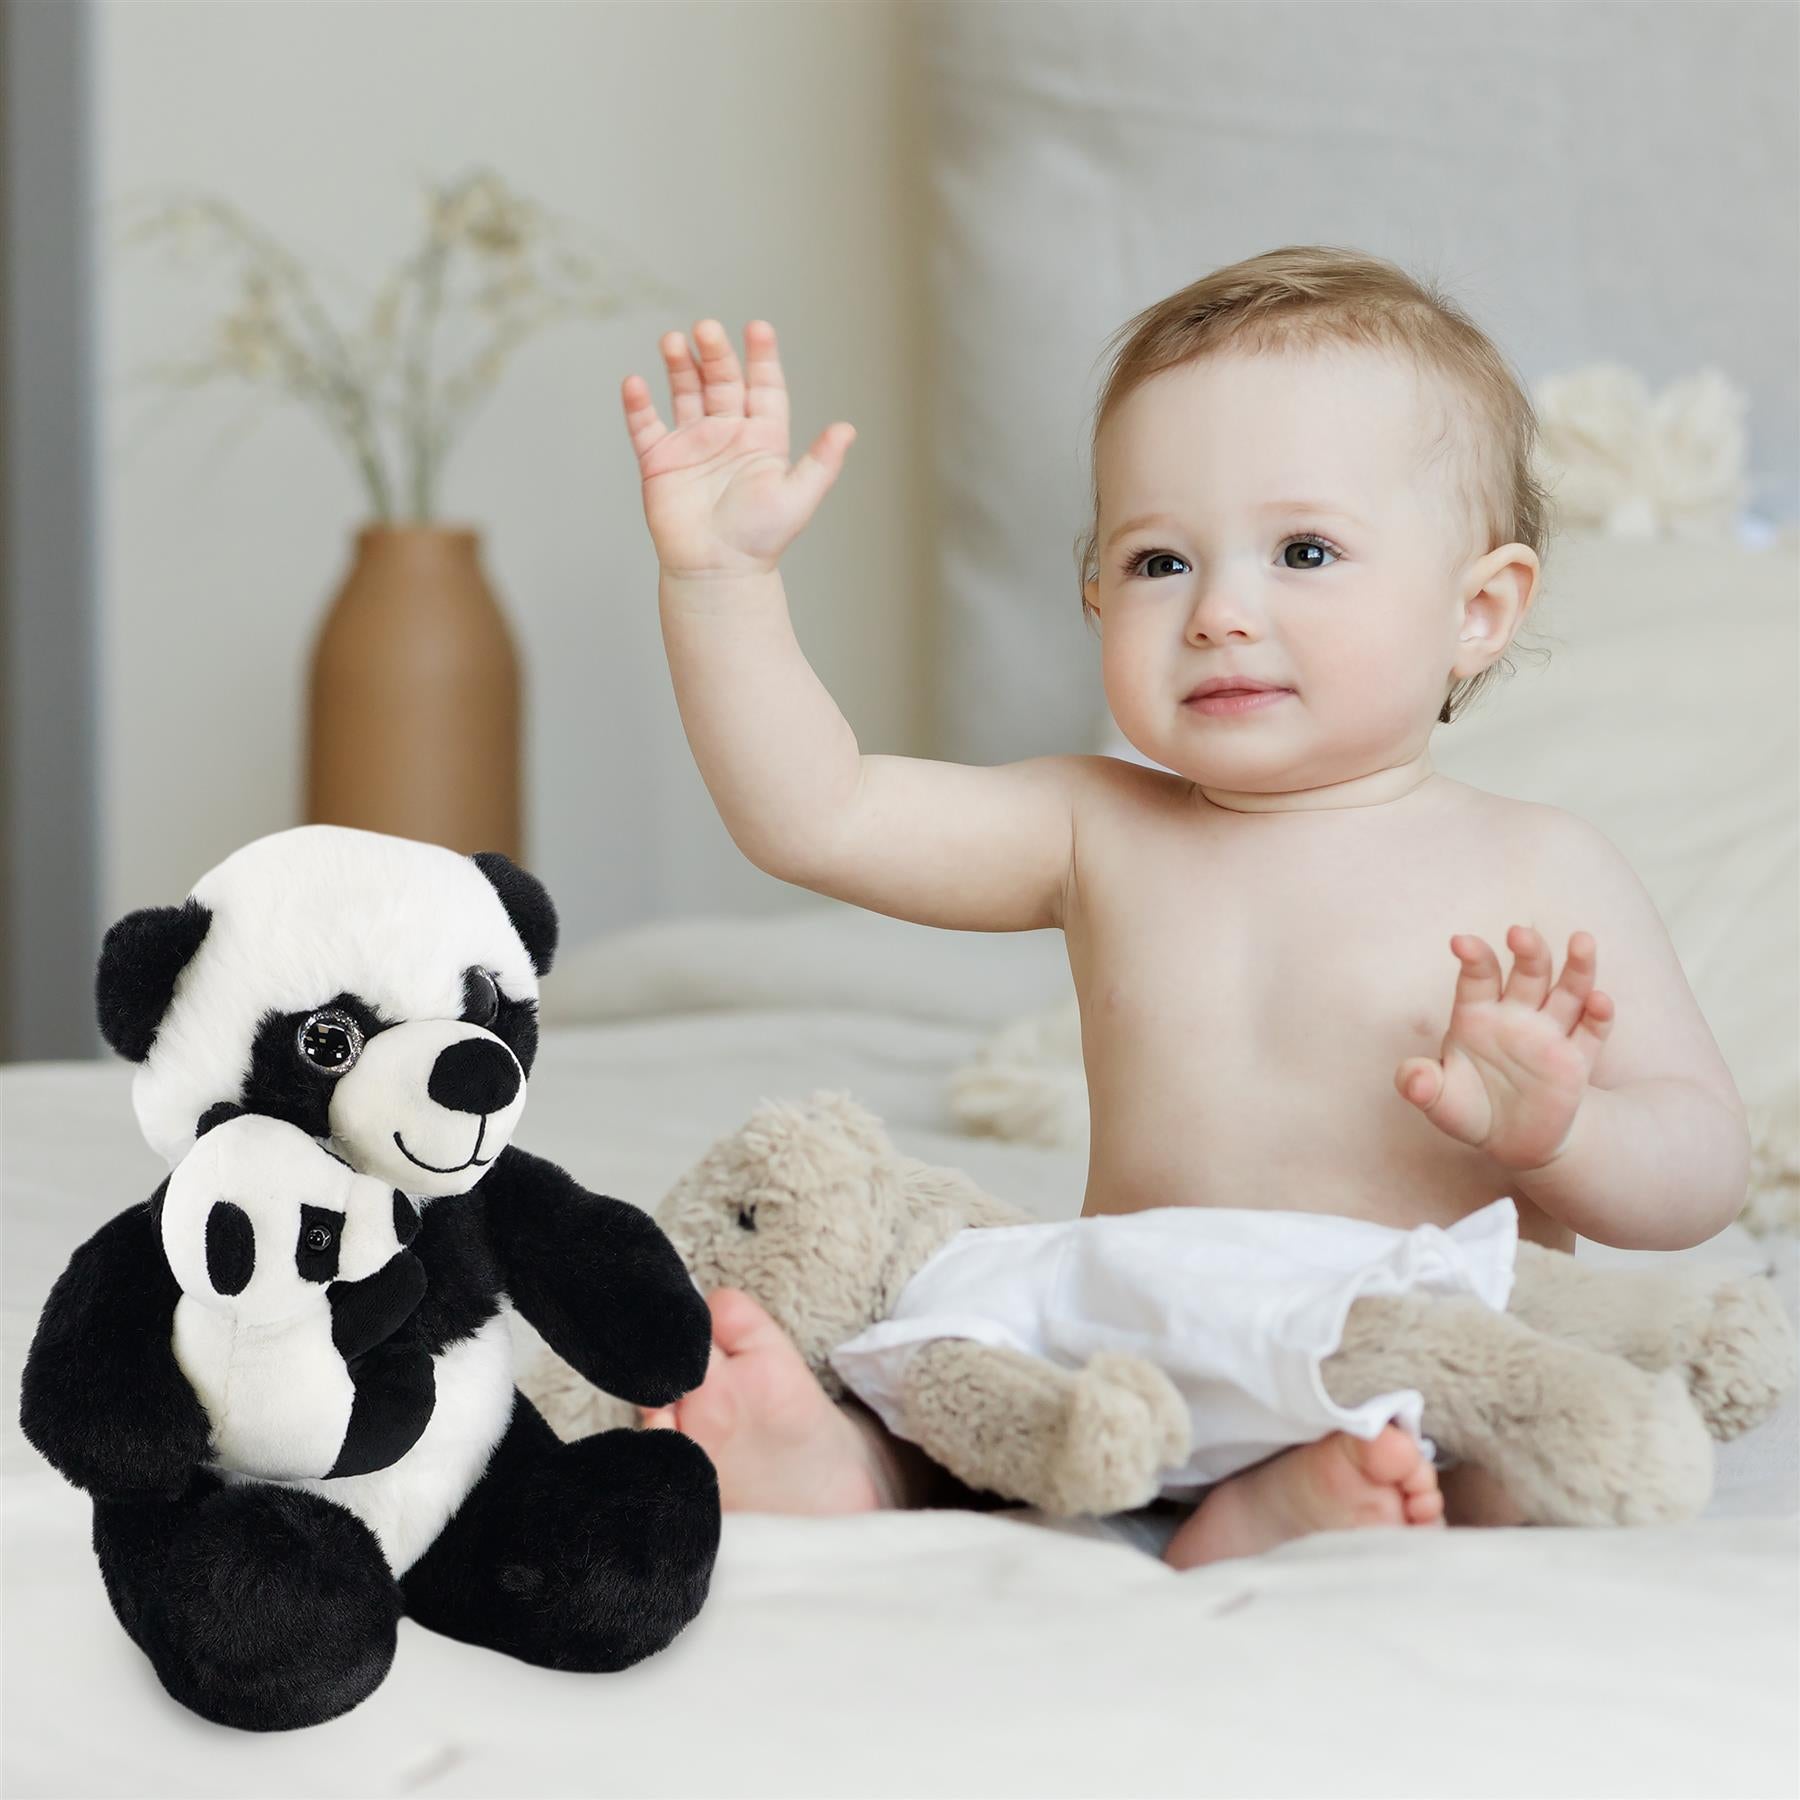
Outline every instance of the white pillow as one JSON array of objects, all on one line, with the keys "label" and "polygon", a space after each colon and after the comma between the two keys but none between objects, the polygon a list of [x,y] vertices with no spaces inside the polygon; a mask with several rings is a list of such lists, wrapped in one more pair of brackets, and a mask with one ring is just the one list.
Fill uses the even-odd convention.
[{"label": "white pillow", "polygon": [[867,1011],[988,1028],[1051,1004],[1069,991],[1069,974],[1060,931],[983,934],[922,926],[833,901],[818,901],[795,910],[765,917],[696,918],[650,924],[602,938],[567,956],[541,986],[543,1018],[554,1025],[715,1010],[806,1009]]}]

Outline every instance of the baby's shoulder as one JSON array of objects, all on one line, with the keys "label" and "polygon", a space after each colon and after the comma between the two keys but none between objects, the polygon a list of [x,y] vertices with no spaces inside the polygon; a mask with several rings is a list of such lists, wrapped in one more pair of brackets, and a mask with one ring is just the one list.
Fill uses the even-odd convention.
[{"label": "baby's shoulder", "polygon": [[1630,870],[1621,852],[1599,828],[1577,814],[1552,804],[1524,800],[1458,784],[1460,808],[1479,831],[1509,854],[1530,864],[1552,867],[1571,859],[1590,869],[1611,866]]},{"label": "baby's shoulder", "polygon": [[1502,799],[1508,830],[1521,850],[1532,851],[1540,869],[1581,869],[1590,875],[1631,875],[1631,866],[1620,849],[1594,822],[1564,807],[1530,799]]},{"label": "baby's shoulder", "polygon": [[1481,792],[1476,817],[1482,839],[1505,873],[1517,911],[1547,931],[1566,930],[1573,925],[1593,929],[1592,920],[1644,922],[1649,904],[1643,884],[1624,852],[1598,825],[1562,807]]},{"label": "baby's shoulder", "polygon": [[1123,806],[1170,806],[1191,797],[1193,783],[1160,766],[1106,754],[1082,754],[1057,759],[1065,764],[1078,798],[1116,809]]}]

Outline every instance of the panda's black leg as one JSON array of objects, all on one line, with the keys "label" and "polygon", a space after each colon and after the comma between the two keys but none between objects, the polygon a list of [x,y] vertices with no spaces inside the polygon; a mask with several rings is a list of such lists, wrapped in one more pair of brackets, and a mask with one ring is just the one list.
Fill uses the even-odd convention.
[{"label": "panda's black leg", "polygon": [[253,1484],[229,1487],[201,1471],[178,1502],[97,1502],[93,1540],[112,1607],[173,1698],[211,1721],[248,1730],[282,1730],[319,1723],[350,1710],[381,1684],[394,1654],[401,1595],[372,1532],[347,1510],[306,1491]]},{"label": "panda's black leg", "polygon": [[545,1666],[584,1671],[620,1670],[665,1647],[698,1612],[706,1596],[721,1530],[717,1475],[700,1446],[672,1431],[617,1430],[563,1445],[524,1396],[516,1395],[513,1418],[482,1479],[425,1555],[401,1579],[407,1614],[434,1631]]}]

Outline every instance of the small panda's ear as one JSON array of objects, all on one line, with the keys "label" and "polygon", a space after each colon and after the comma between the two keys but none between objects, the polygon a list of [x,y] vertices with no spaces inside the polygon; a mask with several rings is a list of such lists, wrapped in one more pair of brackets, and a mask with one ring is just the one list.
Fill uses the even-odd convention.
[{"label": "small panda's ear", "polygon": [[195,1136],[197,1140],[216,1127],[238,1117],[246,1116],[247,1109],[233,1102],[218,1102],[206,1110],[201,1116],[195,1130]]},{"label": "small panda's ear", "polygon": [[95,990],[99,1026],[108,1044],[120,1055],[141,1063],[147,1056],[181,973],[205,939],[212,917],[210,909],[191,898],[179,907],[153,907],[135,911],[118,920],[105,934],[98,965]]},{"label": "small panda's ear", "polygon": [[549,972],[555,955],[559,930],[556,910],[545,888],[537,879],[499,852],[480,852],[470,858],[496,890],[540,977]]}]

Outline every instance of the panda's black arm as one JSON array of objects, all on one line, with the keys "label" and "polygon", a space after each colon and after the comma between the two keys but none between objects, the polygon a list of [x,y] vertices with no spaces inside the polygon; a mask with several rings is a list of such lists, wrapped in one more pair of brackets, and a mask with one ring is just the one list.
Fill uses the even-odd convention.
[{"label": "panda's black arm", "polygon": [[181,1293],[165,1259],[156,1218],[163,1188],[149,1202],[126,1209],[77,1249],[45,1304],[23,1369],[20,1420],[25,1437],[72,1483],[97,1496],[122,1499],[177,1496],[209,1453],[210,1427],[206,1413],[175,1362],[171,1338],[174,1310]]},{"label": "panda's black arm", "polygon": [[707,1369],[711,1339],[709,1310],[676,1252],[655,1221],[639,1207],[585,1189],[558,1166],[509,1145],[476,1189],[510,1296],[523,1316],[556,1352],[595,1385],[637,1406],[664,1406],[699,1385]]}]

